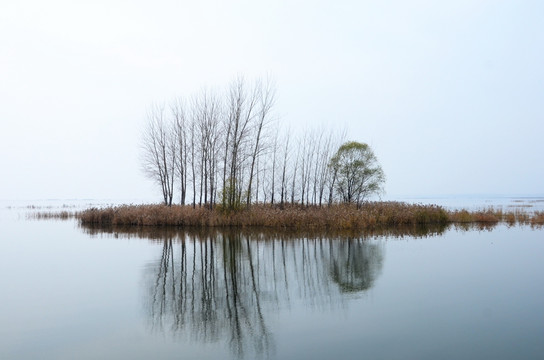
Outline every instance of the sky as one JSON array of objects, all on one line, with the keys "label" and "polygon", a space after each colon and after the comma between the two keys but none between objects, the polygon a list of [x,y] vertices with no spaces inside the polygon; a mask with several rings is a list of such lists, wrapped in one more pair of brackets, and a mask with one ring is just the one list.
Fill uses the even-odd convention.
[{"label": "sky", "polygon": [[308,127],[346,128],[349,139],[371,145],[387,177],[385,186],[386,198],[469,194],[544,195],[544,2],[539,0],[371,1],[222,1],[116,1],[44,1],[2,0],[0,8],[0,199],[161,199],[157,188],[142,172],[139,144],[149,105],[192,94],[204,88],[222,88],[239,75],[250,79],[269,75],[275,81],[277,94],[275,111],[281,122],[301,131]]}]

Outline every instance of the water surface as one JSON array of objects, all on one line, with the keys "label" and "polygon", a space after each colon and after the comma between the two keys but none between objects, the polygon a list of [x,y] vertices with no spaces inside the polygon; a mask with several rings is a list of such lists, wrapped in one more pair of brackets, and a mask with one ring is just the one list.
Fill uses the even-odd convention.
[{"label": "water surface", "polygon": [[527,227],[498,226],[491,229],[407,229],[370,234],[285,233],[261,230],[245,231],[182,231],[175,229],[104,229],[80,228],[75,221],[32,221],[25,218],[26,209],[1,209],[0,267],[1,304],[0,309],[0,359],[175,359],[269,358],[274,359],[361,359],[456,359],[460,358],[539,359],[544,352],[544,311],[541,305],[544,300],[544,230]]}]

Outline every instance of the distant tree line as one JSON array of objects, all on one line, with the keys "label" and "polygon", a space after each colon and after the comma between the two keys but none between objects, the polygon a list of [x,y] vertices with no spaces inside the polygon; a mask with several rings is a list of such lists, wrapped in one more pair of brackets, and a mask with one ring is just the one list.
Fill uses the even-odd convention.
[{"label": "distant tree line", "polygon": [[258,80],[250,83],[239,77],[223,92],[202,91],[189,99],[176,99],[167,106],[154,105],[149,110],[142,140],[142,163],[146,175],[160,186],[164,204],[172,206],[176,192],[181,205],[204,206],[211,209],[217,206],[225,210],[236,210],[259,202],[282,205],[289,203],[321,205],[337,201],[361,204],[369,195],[381,191],[384,180],[383,172],[370,148],[365,144],[352,142],[341,146],[345,136],[343,132],[311,129],[296,137],[288,129],[282,128],[274,115],[275,89],[271,81]]}]

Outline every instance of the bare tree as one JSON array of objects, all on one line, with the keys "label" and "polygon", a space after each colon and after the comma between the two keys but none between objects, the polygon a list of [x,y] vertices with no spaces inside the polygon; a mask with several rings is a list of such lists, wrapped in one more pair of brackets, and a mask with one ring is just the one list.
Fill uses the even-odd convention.
[{"label": "bare tree", "polygon": [[194,209],[196,206],[196,193],[197,195],[196,187],[196,183],[197,175],[196,170],[197,160],[196,137],[196,133],[194,116],[194,110],[191,115],[191,120],[189,128],[190,136],[190,141],[191,169],[191,173],[192,177],[191,177],[193,197],[192,205]]},{"label": "bare tree", "polygon": [[314,192],[317,184],[317,197],[319,206],[322,206],[322,203],[326,186],[333,181],[332,177],[336,175],[329,167],[329,162],[334,152],[340,145],[343,141],[345,136],[345,132],[337,132],[330,130],[328,131],[322,130],[319,135],[319,140],[315,171],[314,184]]},{"label": "bare tree", "polygon": [[[304,206],[312,204],[321,206],[324,200],[330,204],[338,198],[336,191],[341,192],[344,188],[339,186],[340,167],[330,166],[334,151],[341,143],[346,134],[324,129],[307,129],[293,142],[291,130],[281,131],[274,120],[275,90],[271,81],[257,81],[248,85],[243,78],[236,78],[221,97],[217,92],[203,91],[188,102],[178,99],[172,102],[167,118],[163,107],[155,106],[150,109],[142,143],[143,155],[143,166],[146,174],[160,186],[165,204],[171,205],[175,187],[180,189],[180,204],[185,204],[192,194],[192,205],[206,206],[211,209],[220,201],[224,210],[233,210],[263,200],[272,204],[279,202],[282,208],[286,202],[299,203]],[[365,199],[366,193],[360,191],[354,200],[359,204]]]},{"label": "bare tree", "polygon": [[301,142],[303,147],[299,148],[301,161],[300,166],[300,181],[299,185],[301,190],[301,205],[308,204],[308,200],[310,196],[309,192],[310,184],[310,179],[312,168],[312,157],[314,144],[312,139],[313,135],[309,130],[305,131]]},{"label": "bare tree", "polygon": [[279,131],[278,128],[275,132],[272,146],[272,150],[271,177],[271,182],[270,186],[271,198],[270,202],[273,205],[275,201],[275,196],[276,182],[275,184],[276,176],[276,166],[277,162],[278,144]]},{"label": "bare tree", "polygon": [[280,203],[283,208],[283,206],[285,201],[287,201],[287,184],[288,180],[287,175],[287,170],[289,158],[289,149],[290,137],[290,133],[288,130],[285,136],[285,143],[283,154],[282,170],[281,181],[281,187],[280,196],[281,198]]},{"label": "bare tree", "polygon": [[256,160],[263,150],[265,148],[262,143],[263,135],[266,130],[271,120],[270,113],[275,101],[275,91],[270,81],[268,81],[264,84],[261,82],[256,83],[253,94],[259,98],[258,104],[259,108],[256,119],[254,132],[255,136],[253,146],[253,150],[251,156],[251,164],[250,168],[246,202],[248,206],[250,205],[252,192],[252,185]]},{"label": "bare tree", "polygon": [[171,206],[173,198],[174,190],[175,167],[177,150],[177,144],[171,124],[165,118],[163,106],[154,105],[150,109],[147,116],[147,126],[145,129],[142,141],[143,161],[143,168],[147,176],[154,181],[160,186],[163,197],[163,201],[165,205]]},{"label": "bare tree", "polygon": [[171,106],[172,113],[174,120],[174,130],[175,140],[177,144],[177,157],[175,162],[176,166],[176,174],[179,180],[180,190],[180,204],[183,205],[185,204],[187,190],[188,160],[189,150],[188,121],[186,115],[184,102],[180,99],[176,99]]},{"label": "bare tree", "polygon": [[226,135],[223,144],[223,164],[222,187],[222,207],[225,208],[227,207],[228,197],[229,193],[228,189],[230,182],[227,177],[227,171],[230,157],[229,156],[230,152],[229,152],[232,127],[233,123],[232,118],[229,113],[229,116],[223,116],[223,120],[221,124],[222,128],[222,132]]},{"label": "bare tree", "polygon": [[201,185],[204,191],[204,203],[211,209],[215,201],[218,165],[218,156],[220,145],[220,127],[221,105],[219,99],[215,94],[204,91],[199,98],[196,99],[195,104],[197,127],[199,132],[201,159]]},{"label": "bare tree", "polygon": [[301,154],[300,143],[299,143],[296,156],[295,158],[295,162],[293,168],[293,173],[291,178],[292,182],[291,189],[291,204],[294,204],[295,202],[296,182],[299,159],[301,158]]},{"label": "bare tree", "polygon": [[[324,186],[328,187],[329,192],[328,201],[329,207],[333,201],[334,190],[338,174],[338,168],[332,167],[327,163],[327,174],[325,177],[325,181]],[[336,148],[345,141],[347,131],[343,130],[335,134],[331,133],[330,141],[328,149],[327,160],[329,162]]]},{"label": "bare tree", "polygon": [[228,171],[229,175],[227,187],[223,189],[223,196],[227,198],[226,203],[226,208],[232,209],[239,205],[242,192],[243,177],[242,166],[246,155],[243,151],[249,136],[251,123],[257,114],[257,106],[258,98],[255,87],[248,94],[244,79],[239,78],[231,84],[228,95],[228,101],[227,120],[230,124],[226,127],[230,128],[228,145],[226,146],[230,162]]}]

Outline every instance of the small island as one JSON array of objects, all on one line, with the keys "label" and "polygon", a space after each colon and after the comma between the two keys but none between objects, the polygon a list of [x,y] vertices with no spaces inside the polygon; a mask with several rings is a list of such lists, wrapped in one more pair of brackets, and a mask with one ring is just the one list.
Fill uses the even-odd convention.
[{"label": "small island", "polygon": [[[500,223],[505,223],[509,225],[521,224],[541,227],[544,223],[544,212],[529,212],[519,209],[508,211],[491,208],[473,211],[463,210],[448,210],[436,205],[410,204],[399,202],[369,202],[360,207],[347,204],[336,204],[329,206],[305,206],[294,204],[283,205],[255,204],[249,208],[231,212],[224,212],[218,209],[210,209],[205,207],[152,205],[125,205],[102,208],[92,208],[73,214],[83,225],[114,226],[165,226],[188,227],[260,227],[296,230],[345,230],[360,231],[399,227],[411,227],[454,224],[462,226],[474,225],[481,226],[490,226]],[[66,212],[64,217],[70,217]]]},{"label": "small island", "polygon": [[253,227],[300,230],[346,230],[357,231],[389,228],[457,224],[528,224],[534,226],[544,224],[544,211],[506,210],[491,208],[475,210],[453,210],[434,205],[370,200],[383,194],[386,177],[376,155],[367,143],[355,141],[346,141],[346,131],[337,129],[305,129],[300,136],[281,124],[274,113],[275,91],[272,82],[259,80],[249,83],[239,77],[222,92],[203,91],[186,99],[179,98],[168,105],[155,105],[150,108],[141,140],[141,157],[143,172],[159,187],[163,205],[125,205],[101,208],[91,208],[80,212],[36,213],[35,218],[63,218],[76,217],[82,225],[93,226]]}]

